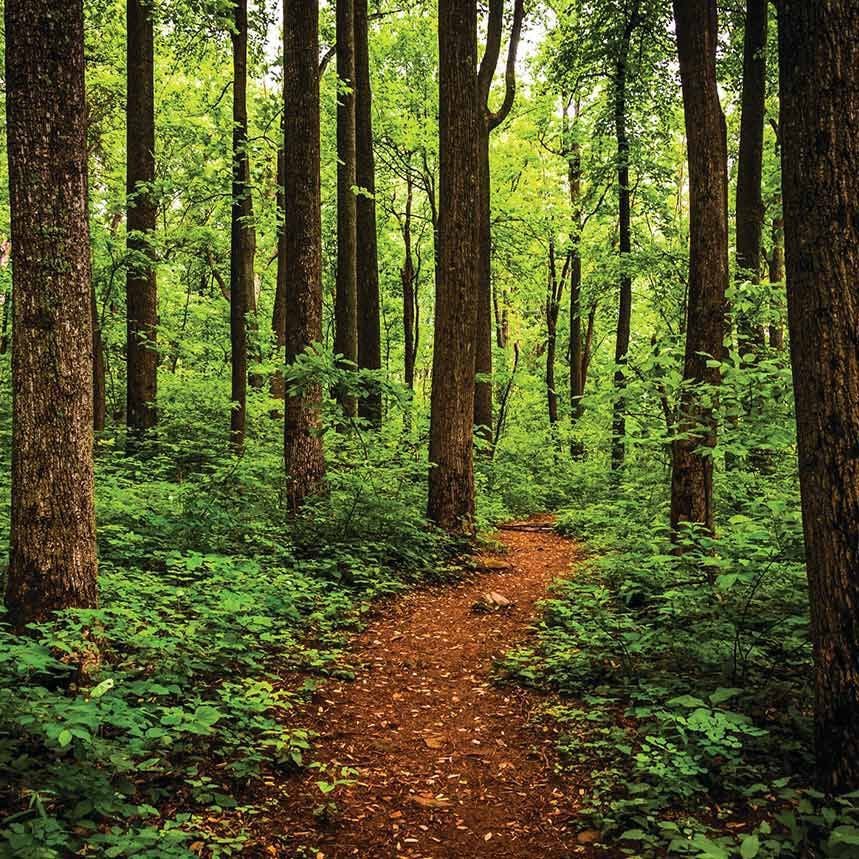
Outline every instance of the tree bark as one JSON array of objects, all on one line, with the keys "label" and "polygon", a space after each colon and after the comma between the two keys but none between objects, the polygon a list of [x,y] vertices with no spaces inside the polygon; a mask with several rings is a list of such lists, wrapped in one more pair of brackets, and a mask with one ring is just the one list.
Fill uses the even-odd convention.
[{"label": "tree bark", "polygon": [[611,467],[614,472],[622,469],[625,459],[625,399],[626,377],[624,368],[627,363],[631,332],[632,278],[629,269],[629,256],[631,252],[631,196],[629,170],[629,143],[627,129],[627,83],[629,52],[632,34],[639,22],[639,0],[635,0],[622,34],[614,75],[614,116],[617,151],[617,168],[619,211],[619,256],[620,271],[618,321],[616,337],[614,382],[616,393],[613,409]]},{"label": "tree bark", "polygon": [[255,241],[248,150],[247,77],[248,21],[246,0],[233,0],[234,18],[234,31],[232,35],[233,65],[233,123],[230,298],[231,364],[231,447],[235,453],[243,452],[246,429],[246,398],[248,375],[248,320],[254,301],[254,263]]},{"label": "tree bark", "polygon": [[819,784],[825,790],[837,792],[859,789],[859,473],[859,281],[855,278],[859,263],[859,172],[859,6],[852,0],[783,0],[779,8],[779,36],[783,194],[788,295],[788,313],[796,406],[799,464],[816,681],[815,732]]},{"label": "tree bark", "polygon": [[[368,20],[367,0],[354,0],[356,147],[357,162],[356,169],[357,185],[363,191],[356,200],[357,234],[357,270],[358,366],[362,369],[378,371],[382,368],[375,185],[375,163],[373,147],[372,110],[372,92],[370,76]],[[382,422],[382,397],[378,386],[374,386],[360,399],[358,407],[359,415],[369,421],[372,426],[379,428]]]},{"label": "tree bark", "polygon": [[559,415],[558,406],[558,399],[555,383],[555,359],[557,347],[557,324],[565,281],[572,256],[568,253],[564,264],[562,273],[558,276],[555,246],[554,239],[550,239],[549,247],[547,291],[545,307],[545,313],[547,328],[546,371],[547,402],[549,423],[553,428],[558,422]]},{"label": "tree bark", "polygon": [[[354,369],[358,361],[357,274],[357,207],[354,189],[357,183],[356,160],[355,61],[354,0],[336,0],[336,63],[339,82],[336,117],[337,163],[337,262],[335,292],[335,324],[334,351],[343,358],[342,368]],[[335,393],[347,418],[357,416],[357,400],[340,386]]]},{"label": "tree bark", "polygon": [[[678,427],[682,437],[673,443],[671,526],[675,535],[682,523],[698,524],[714,534],[712,446],[716,443],[716,419],[712,401],[721,376],[718,367],[708,366],[708,361],[721,358],[723,346],[725,293],[728,276],[727,204],[727,155],[725,122],[719,100],[716,77],[717,13],[715,0],[673,0],[683,96],[689,167],[690,230],[690,261],[684,378]],[[710,391],[700,391],[701,386],[711,386]]]},{"label": "tree bark", "polygon": [[[768,0],[747,0],[744,39],[743,80],[741,102],[741,120],[736,199],[736,275],[740,283],[747,281],[758,284],[760,277],[761,242],[764,209],[761,192],[765,107]],[[739,338],[756,352],[763,347],[763,331],[742,314],[738,314],[736,321]]]},{"label": "tree bark", "polygon": [[475,214],[480,200],[478,140],[480,118],[476,75],[476,37],[477,17],[475,0],[439,0],[439,88],[440,170],[439,271],[436,301],[430,431],[429,518],[448,532],[470,535],[473,531],[474,505],[473,454],[473,416],[475,385],[475,351],[477,314],[479,233]]},{"label": "tree bark", "polygon": [[[284,222],[286,270],[285,281],[286,311],[286,364],[290,366],[309,346],[322,341],[321,210],[320,174],[320,107],[318,65],[318,0],[286,0],[284,7],[284,151],[289,153],[284,170],[284,194],[288,202]],[[289,509],[299,510],[307,497],[323,491],[325,467],[322,438],[320,386],[287,393],[285,404],[285,446],[286,496]]]},{"label": "tree bark", "polygon": [[404,261],[401,270],[401,279],[403,294],[404,360],[404,381],[409,390],[414,390],[416,351],[416,309],[415,286],[415,270],[412,247],[412,234],[411,229],[413,198],[413,184],[410,177],[407,177],[407,194],[405,212],[402,229],[404,245]]},{"label": "tree bark", "polygon": [[[287,275],[286,236],[284,227],[285,215],[285,197],[284,193],[285,171],[285,162],[283,149],[279,146],[277,154],[277,186],[276,197],[277,219],[277,245],[276,284],[272,318],[272,327],[277,355],[283,358],[286,341],[286,285]],[[270,378],[270,396],[274,399],[284,399],[284,382],[282,370],[276,367]]]},{"label": "tree bark", "polygon": [[92,441],[93,405],[90,247],[87,208],[87,167],[83,8],[81,0],[5,0],[6,108],[13,257],[13,405],[11,547],[5,597],[11,626],[21,632],[28,623],[46,620],[53,611],[73,607],[93,607],[98,603]]},{"label": "tree bark", "polygon": [[[769,284],[785,284],[784,219],[780,216],[775,216],[772,222],[772,247],[771,254],[768,264]],[[779,351],[784,350],[784,329],[781,321],[770,325],[769,335],[771,347]]]},{"label": "tree bark", "polygon": [[106,375],[104,347],[94,285],[90,284],[90,293],[92,328],[92,363],[93,411],[93,432],[100,432],[105,429],[106,421]]},{"label": "tree bark", "polygon": [[[582,443],[574,437],[576,426],[583,414],[584,370],[581,307],[581,237],[582,225],[581,202],[581,162],[580,147],[575,140],[569,139],[564,143],[568,172],[568,185],[571,213],[571,242],[569,329],[569,379],[570,393],[571,455],[575,458],[581,458],[584,453]],[[564,130],[567,135],[573,133],[567,124],[567,112],[565,108],[564,117]]]},{"label": "tree bark", "polygon": [[155,263],[152,241],[156,226],[157,208],[152,186],[155,179],[154,44],[151,4],[145,0],[127,0],[127,245],[129,257],[126,284],[127,320],[127,392],[126,419],[131,446],[157,423],[157,331],[158,317]]}]

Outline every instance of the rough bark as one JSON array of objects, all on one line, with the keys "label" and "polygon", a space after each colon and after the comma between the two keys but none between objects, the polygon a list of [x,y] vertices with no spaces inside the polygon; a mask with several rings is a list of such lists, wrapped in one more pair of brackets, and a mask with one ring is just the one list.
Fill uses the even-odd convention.
[{"label": "rough bark", "polygon": [[248,375],[248,320],[254,304],[254,262],[255,240],[248,150],[247,77],[248,24],[247,0],[234,0],[234,30],[232,34],[233,66],[233,125],[230,294],[231,368],[231,445],[234,452],[242,453],[246,430],[246,398]]},{"label": "rough bark", "polygon": [[[276,285],[272,316],[272,329],[277,355],[282,359],[286,341],[286,285],[287,273],[286,236],[284,228],[285,210],[284,181],[285,162],[283,149],[279,147],[277,155],[277,186],[276,197],[277,219],[277,242]],[[284,399],[284,383],[282,369],[276,368],[270,377],[270,396],[274,399]]]},{"label": "rough bark", "polygon": [[629,142],[627,128],[627,78],[631,37],[639,22],[639,0],[634,1],[622,34],[614,72],[613,90],[614,100],[614,117],[617,152],[618,210],[620,270],[618,319],[616,337],[614,382],[616,393],[613,409],[611,463],[612,471],[622,469],[625,459],[625,396],[626,380],[625,367],[627,363],[631,332],[632,280],[629,268],[629,255],[631,251],[631,195],[629,169]]},{"label": "rough bark", "polygon": [[[357,185],[362,191],[356,201],[357,258],[356,271],[357,282],[358,366],[363,369],[380,370],[382,366],[375,186],[375,163],[373,147],[372,110],[372,92],[370,76],[368,18],[367,0],[354,0],[356,148],[356,171]],[[374,386],[359,400],[358,414],[377,428],[382,424],[382,397],[379,388]]]},{"label": "rough bark", "polygon": [[[741,101],[741,118],[736,199],[736,264],[738,281],[758,283],[760,278],[761,241],[764,210],[761,192],[765,107],[768,0],[747,0],[744,39],[743,79]],[[738,336],[750,347],[759,350],[763,345],[762,330],[742,314],[738,314],[736,320]]]},{"label": "rough bark", "polygon": [[93,402],[90,250],[87,210],[87,169],[83,10],[82,0],[5,0],[6,63],[5,79],[13,264],[13,405],[11,547],[5,597],[11,623],[19,632],[30,622],[46,620],[54,610],[97,605],[97,584],[92,443]]},{"label": "rough bark", "polygon": [[713,490],[713,462],[709,450],[715,445],[717,426],[712,400],[713,390],[701,393],[700,385],[717,386],[721,380],[718,367],[708,366],[708,360],[721,357],[723,345],[725,297],[728,275],[727,204],[727,155],[725,122],[719,100],[716,77],[717,14],[715,0],[674,0],[676,31],[683,96],[688,155],[690,218],[690,261],[683,390],[678,425],[682,437],[673,443],[671,510],[671,527],[675,534],[682,523],[698,524],[714,533]]},{"label": "rough bark", "polygon": [[[318,0],[285,0],[284,9],[284,151],[289,153],[284,170],[285,198],[289,201],[284,222],[286,266],[285,283],[286,307],[286,338],[285,359],[288,366],[310,345],[321,342],[322,328],[320,145],[320,107],[318,65]],[[321,430],[321,388],[312,388],[287,394],[285,405],[285,443],[286,499],[291,510],[298,511],[307,497],[323,490],[325,468]]]},{"label": "rough bark", "polygon": [[859,8],[853,0],[783,0],[779,9],[779,36],[783,191],[790,341],[796,404],[798,451],[816,681],[815,732],[819,784],[827,791],[850,791],[859,788],[859,495],[859,280],[859,211]]},{"label": "rough bark", "polygon": [[477,139],[480,120],[476,74],[476,0],[439,0],[440,111],[440,171],[439,274],[436,299],[430,433],[430,460],[428,517],[450,533],[473,533],[474,501],[473,454],[473,412],[475,388],[475,352],[478,280],[478,224],[474,216],[479,202],[479,162]]},{"label": "rough bark", "polygon": [[127,392],[126,415],[129,439],[132,444],[157,423],[156,399],[158,354],[156,340],[158,318],[155,264],[152,242],[156,226],[157,207],[152,188],[155,176],[154,59],[154,42],[151,4],[145,0],[127,0],[127,15],[127,245],[129,256],[126,284],[127,319]]},{"label": "rough bark", "polygon": [[[337,263],[335,289],[335,323],[334,346],[335,353],[342,356],[344,368],[354,368],[358,360],[357,277],[357,203],[354,189],[357,183],[356,166],[356,146],[354,9],[353,0],[336,0],[336,64],[339,83],[336,117],[337,165]],[[335,392],[346,417],[354,417],[357,413],[357,399],[341,388]]]}]

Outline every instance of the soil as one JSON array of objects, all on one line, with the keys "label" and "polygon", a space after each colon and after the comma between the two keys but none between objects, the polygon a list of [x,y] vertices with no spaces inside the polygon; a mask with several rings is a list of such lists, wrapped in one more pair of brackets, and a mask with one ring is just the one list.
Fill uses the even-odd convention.
[{"label": "soil", "polygon": [[[354,682],[332,681],[319,690],[297,721],[317,732],[312,759],[331,763],[328,776],[308,770],[278,786],[276,803],[277,847],[262,848],[264,855],[334,859],[357,856],[366,859],[492,859],[545,859],[597,855],[591,843],[597,835],[576,822],[577,803],[587,787],[568,773],[557,775],[554,730],[535,716],[546,699],[537,693],[495,683],[494,664],[510,648],[526,641],[540,601],[553,579],[570,575],[579,551],[576,544],[554,533],[548,518],[506,525],[498,536],[506,550],[476,558],[477,572],[456,584],[425,587],[387,602],[351,646],[357,670]],[[354,768],[353,783],[324,796],[315,782],[339,772],[340,766]],[[328,798],[337,804],[328,814],[318,811]]]}]

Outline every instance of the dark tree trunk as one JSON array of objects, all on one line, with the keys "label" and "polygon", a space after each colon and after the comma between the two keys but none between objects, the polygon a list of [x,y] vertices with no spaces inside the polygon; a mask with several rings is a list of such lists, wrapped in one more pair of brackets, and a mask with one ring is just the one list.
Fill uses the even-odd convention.
[{"label": "dark tree trunk", "polygon": [[404,359],[404,376],[405,384],[410,390],[414,390],[416,351],[416,308],[415,285],[415,268],[413,259],[411,226],[413,199],[413,185],[411,179],[407,177],[407,193],[405,213],[402,230],[404,245],[404,261],[401,270],[401,279],[403,294]]},{"label": "dark tree trunk", "polygon": [[546,376],[548,415],[550,424],[553,428],[558,422],[558,399],[555,383],[555,359],[557,347],[557,324],[565,281],[571,258],[568,253],[560,278],[558,275],[554,239],[549,241],[548,275],[545,314],[547,327]]},{"label": "dark tree trunk", "polygon": [[586,387],[589,367],[592,354],[592,349],[596,310],[596,305],[592,304],[589,311],[584,346],[582,354],[582,368],[581,372],[582,378],[582,390],[584,391]]},{"label": "dark tree trunk", "polygon": [[[772,248],[768,266],[770,283],[783,285],[785,281],[784,221],[782,217],[778,216],[772,220]],[[784,350],[784,330],[783,325],[780,321],[769,326],[770,347],[780,351]]]},{"label": "dark tree trunk", "polygon": [[154,51],[153,26],[150,3],[145,0],[128,0],[127,11],[127,242],[129,256],[126,287],[127,315],[127,389],[126,418],[131,445],[157,423],[157,360],[156,341],[158,318],[156,279],[152,241],[156,226],[157,209],[152,186],[155,178]]},{"label": "dark tree trunk", "polygon": [[721,358],[723,346],[725,297],[728,275],[727,206],[727,156],[725,123],[719,100],[716,77],[717,13],[715,0],[674,0],[676,31],[683,96],[689,168],[690,230],[690,261],[684,380],[678,427],[683,437],[673,443],[671,524],[674,534],[682,523],[699,524],[714,533],[713,490],[713,461],[709,451],[716,443],[716,421],[712,400],[715,391],[700,393],[698,385],[718,386],[720,379],[719,369],[708,365],[708,360]]},{"label": "dark tree trunk", "polygon": [[783,0],[779,8],[779,34],[783,187],[790,341],[796,404],[799,465],[816,677],[815,733],[819,784],[832,792],[859,790],[859,499],[859,283],[855,274],[859,268],[859,171],[859,6],[852,0]]},{"label": "dark tree trunk", "polygon": [[[282,359],[286,342],[286,285],[287,275],[286,236],[284,228],[285,212],[284,181],[285,162],[283,149],[278,147],[277,160],[277,188],[276,197],[277,219],[277,246],[276,285],[272,317],[272,327],[277,355]],[[283,374],[280,368],[275,368],[270,380],[270,394],[273,399],[284,399],[284,385]]]},{"label": "dark tree trunk", "polygon": [[[576,425],[583,415],[584,375],[584,362],[581,311],[581,237],[582,225],[581,202],[581,158],[579,145],[572,139],[564,142],[568,171],[568,186],[571,211],[571,239],[572,243],[570,271],[569,368],[571,437],[571,455],[575,458],[581,458],[584,453],[582,443],[574,437]],[[567,126],[566,109],[564,119],[564,130],[568,135],[571,131]]]},{"label": "dark tree trunk", "polygon": [[506,62],[504,101],[497,111],[490,110],[489,96],[500,53],[503,24],[504,0],[490,0],[486,43],[477,78],[480,119],[478,131],[479,185],[479,203],[476,211],[479,231],[478,276],[479,280],[477,314],[475,365],[475,373],[484,378],[475,383],[474,423],[483,438],[491,444],[493,422],[492,351],[491,217],[490,133],[509,115],[515,96],[515,66],[524,12],[524,0],[514,0],[513,18]]},{"label": "dark tree trunk", "polygon": [[[320,175],[320,109],[318,63],[318,0],[287,0],[284,4],[284,151],[289,153],[284,170],[285,199],[289,201],[284,221],[286,267],[285,284],[286,308],[286,340],[285,359],[288,366],[309,346],[322,341],[321,210]],[[321,420],[321,389],[317,386],[287,395],[285,403],[285,459],[287,504],[293,511],[298,510],[307,497],[323,490],[325,470]]]},{"label": "dark tree trunk", "polygon": [[480,121],[476,75],[476,0],[439,0],[440,106],[439,110],[440,164],[439,278],[437,282],[431,408],[428,517],[441,527],[453,533],[473,533],[474,501],[473,454],[473,411],[475,387],[475,338],[477,314],[479,233],[475,215],[479,202],[479,159],[477,143]]},{"label": "dark tree trunk", "polygon": [[87,208],[87,168],[83,9],[82,0],[5,0],[6,59],[5,86],[13,256],[13,403],[11,549],[5,596],[11,624],[20,631],[30,622],[45,621],[54,610],[72,607],[93,607],[98,603],[92,441],[93,403],[91,351],[92,345],[89,238]]},{"label": "dark tree trunk", "polygon": [[[337,74],[341,86],[347,88],[338,92],[336,119],[337,157],[337,263],[335,291],[335,326],[334,351],[344,359],[343,367],[354,368],[358,361],[357,274],[357,207],[354,189],[357,183],[356,164],[355,57],[354,0],[336,0],[336,54]],[[346,417],[357,416],[357,400],[343,389],[337,389],[336,394]]]},{"label": "dark tree trunk", "polygon": [[619,210],[619,241],[620,263],[619,306],[616,338],[614,383],[616,392],[613,410],[611,465],[613,472],[622,469],[625,459],[625,394],[626,382],[625,367],[627,363],[631,332],[632,280],[629,268],[629,257],[631,250],[631,194],[629,172],[629,143],[627,129],[627,76],[631,36],[638,23],[639,0],[635,0],[621,38],[621,42],[615,70],[614,85],[614,116],[617,151],[617,167]]},{"label": "dark tree trunk", "polygon": [[94,285],[91,284],[90,293],[92,328],[92,362],[93,412],[93,431],[98,432],[105,430],[106,420],[106,377],[104,347]]},{"label": "dark tree trunk", "polygon": [[[760,278],[761,241],[764,210],[761,192],[765,107],[768,0],[747,0],[744,39],[744,53],[740,135],[736,200],[736,264],[738,281],[758,283]],[[754,351],[759,351],[763,344],[762,330],[742,314],[738,314],[736,320],[738,336]]]},{"label": "dark tree trunk", "polygon": [[233,63],[233,125],[230,300],[231,360],[232,377],[231,382],[231,446],[236,453],[242,453],[246,432],[246,397],[248,373],[248,319],[255,301],[253,272],[255,241],[248,151],[247,78],[247,43],[248,35],[247,0],[234,0],[234,31],[232,35]]},{"label": "dark tree trunk", "polygon": [[[372,111],[372,94],[370,76],[368,18],[367,0],[354,0],[356,148],[357,160],[356,170],[357,184],[363,191],[356,200],[357,214],[357,272],[358,366],[363,369],[378,370],[382,368],[375,188],[375,164],[373,146]],[[375,386],[359,402],[358,413],[377,428],[382,425],[382,404],[381,391]]]},{"label": "dark tree trunk", "polygon": [[496,343],[499,349],[506,349],[508,340],[508,313],[504,294],[499,297],[499,291],[497,287],[493,285],[492,291],[493,297],[493,308],[495,321],[496,335]]}]

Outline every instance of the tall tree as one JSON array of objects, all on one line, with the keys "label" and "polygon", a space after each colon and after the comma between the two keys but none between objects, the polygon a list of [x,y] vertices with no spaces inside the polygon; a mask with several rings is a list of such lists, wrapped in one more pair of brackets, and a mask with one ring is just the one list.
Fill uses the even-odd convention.
[{"label": "tall tree", "polygon": [[[762,229],[764,213],[761,189],[762,174],[766,84],[766,60],[768,9],[768,0],[747,0],[744,32],[743,73],[741,103],[741,120],[736,197],[736,263],[738,280],[759,283]],[[751,325],[741,314],[736,320],[738,335],[752,345],[763,346],[762,332]]]},{"label": "tall tree", "polygon": [[412,231],[414,188],[411,173],[406,173],[406,204],[401,226],[404,245],[404,258],[400,273],[403,295],[404,361],[404,381],[409,390],[414,390],[416,360],[419,334],[418,323],[419,306],[417,298],[417,273],[414,261]]},{"label": "tall tree", "polygon": [[[357,275],[357,204],[355,190],[357,181],[356,168],[355,52],[354,0],[336,0],[336,64],[338,79],[338,96],[336,116],[337,162],[337,261],[335,291],[335,322],[334,351],[345,359],[344,367],[355,366],[358,360]],[[336,392],[346,417],[357,415],[357,401],[342,389]]]},{"label": "tall tree", "polygon": [[155,176],[154,49],[152,4],[146,0],[127,0],[127,244],[129,257],[126,284],[127,318],[127,424],[131,442],[157,424],[156,398],[158,358],[156,344],[158,318],[156,277],[152,241],[155,232],[157,210],[153,187]]},{"label": "tall tree", "polygon": [[476,383],[474,413],[474,424],[481,428],[486,438],[491,440],[493,423],[492,388],[491,380],[493,319],[491,273],[491,221],[490,134],[508,117],[514,101],[516,85],[515,70],[524,12],[524,0],[514,0],[513,18],[506,62],[504,99],[498,110],[492,111],[488,100],[500,53],[503,25],[504,0],[490,0],[485,49],[480,64],[477,81],[480,116],[478,143],[479,147],[480,191],[478,215],[480,232],[479,241],[479,284],[477,318],[476,372],[485,378]]},{"label": "tall tree", "polygon": [[480,201],[480,167],[478,136],[481,123],[476,75],[476,0],[439,0],[439,110],[440,158],[439,274],[436,289],[436,300],[430,430],[429,518],[451,533],[469,534],[473,531],[474,499],[473,456],[473,416],[475,385],[475,334],[477,315],[479,230],[474,216]]},{"label": "tall tree", "polygon": [[616,395],[613,411],[611,464],[614,471],[622,468],[625,458],[626,408],[624,392],[626,387],[625,367],[627,363],[631,332],[632,280],[629,264],[631,249],[631,195],[629,165],[630,153],[627,123],[627,92],[631,38],[640,21],[640,0],[632,0],[621,34],[613,72],[614,123],[617,150],[618,214],[620,269],[620,281],[618,319],[615,349],[615,369],[614,380]]},{"label": "tall tree", "polygon": [[90,248],[87,208],[87,164],[83,0],[7,0],[5,5],[6,59],[6,106],[13,260],[13,422],[11,548],[5,597],[11,622],[19,630],[30,622],[45,620],[53,610],[97,605],[97,585],[92,444],[93,399]]},{"label": "tall tree", "polygon": [[675,23],[683,97],[688,155],[690,222],[690,260],[683,390],[681,396],[678,430],[681,435],[672,445],[671,529],[676,533],[681,523],[701,524],[712,534],[714,527],[713,494],[713,461],[709,451],[715,444],[717,430],[711,391],[700,391],[701,385],[717,386],[721,375],[713,361],[722,355],[724,328],[724,306],[728,275],[727,190],[727,153],[725,121],[720,105],[716,79],[717,13],[715,0],[674,0]]},{"label": "tall tree", "polygon": [[548,249],[548,273],[545,306],[545,314],[547,330],[546,363],[546,380],[548,415],[550,424],[554,427],[558,422],[559,415],[558,404],[558,397],[555,382],[555,359],[557,347],[557,325],[565,283],[573,257],[572,249],[567,253],[559,276],[557,266],[555,239],[550,237]]},{"label": "tall tree", "polygon": [[816,681],[815,733],[820,786],[837,792],[859,789],[859,530],[859,280],[859,215],[859,6],[852,0],[782,0],[778,13],[780,72],[782,159],[782,190],[784,205],[789,327],[795,391],[800,480],[810,598]]},{"label": "tall tree", "polygon": [[[368,8],[367,0],[354,0],[356,152],[356,181],[360,191],[356,201],[357,259],[357,362],[360,369],[381,370],[381,342],[375,188],[375,163],[373,147],[372,94],[370,75]],[[382,403],[380,390],[374,386],[359,402],[359,414],[378,427],[382,420]]]},{"label": "tall tree", "polygon": [[254,272],[255,232],[253,222],[253,207],[250,184],[250,169],[248,145],[247,79],[248,29],[247,0],[233,0],[234,24],[232,35],[233,67],[233,131],[230,281],[231,379],[231,444],[236,453],[243,450],[246,428],[246,397],[248,374],[248,315],[254,302]]},{"label": "tall tree", "polygon": [[[279,145],[276,158],[277,188],[276,192],[277,234],[276,287],[272,315],[272,330],[277,354],[282,357],[286,341],[286,285],[287,273],[286,236],[284,227],[285,215],[285,200],[284,189],[285,161],[283,148]],[[284,381],[281,369],[277,367],[270,378],[270,394],[273,399],[284,399]]]},{"label": "tall tree", "polygon": [[[286,319],[285,362],[289,365],[310,346],[322,340],[321,213],[320,168],[320,128],[318,0],[287,0],[284,4],[284,151],[290,153],[284,164],[284,195],[288,202],[284,220],[285,258],[290,261],[285,273]],[[286,493],[289,508],[298,511],[307,497],[322,491],[325,468],[321,426],[321,390],[317,385],[301,390],[287,391],[284,410]]]}]

